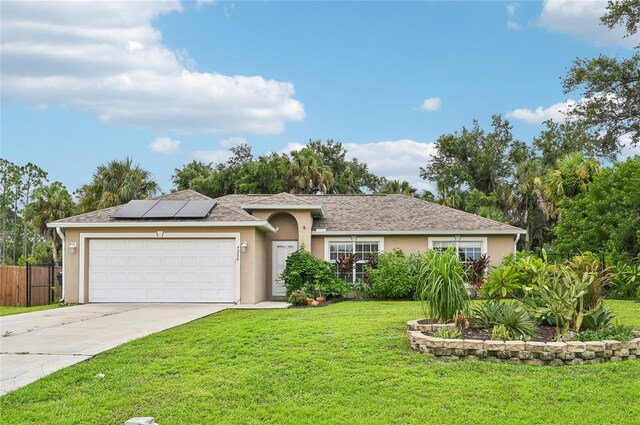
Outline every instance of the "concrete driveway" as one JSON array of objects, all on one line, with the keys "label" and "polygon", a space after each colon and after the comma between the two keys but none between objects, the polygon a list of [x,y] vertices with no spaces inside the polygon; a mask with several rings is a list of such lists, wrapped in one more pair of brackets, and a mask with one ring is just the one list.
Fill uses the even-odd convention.
[{"label": "concrete driveway", "polygon": [[88,304],[82,305],[2,317],[0,321],[0,394],[4,394],[26,385],[53,372],[90,358],[100,353],[132,340],[186,323],[223,310],[231,306],[218,304]]}]

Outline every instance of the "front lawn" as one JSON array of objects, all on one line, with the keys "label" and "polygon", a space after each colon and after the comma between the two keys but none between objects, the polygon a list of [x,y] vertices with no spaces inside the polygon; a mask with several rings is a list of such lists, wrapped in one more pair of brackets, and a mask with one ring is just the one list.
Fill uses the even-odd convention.
[{"label": "front lawn", "polygon": [[[560,368],[476,362],[437,363],[410,349],[405,329],[406,321],[420,317],[419,304],[412,302],[346,302],[316,309],[260,310],[229,310],[183,326],[135,341],[52,375],[0,399],[2,424],[54,423],[59,424],[97,423],[120,424],[133,416],[154,416],[160,424],[248,424],[267,423],[290,424],[320,423],[339,424],[565,424],[637,424],[640,417],[640,361]],[[640,305],[629,302],[611,302],[622,322],[640,327]],[[102,379],[94,377],[100,373],[106,374]]]},{"label": "front lawn", "polygon": [[45,310],[54,309],[62,306],[58,303],[46,305],[30,307],[12,306],[0,306],[0,317],[5,316],[30,312]]}]

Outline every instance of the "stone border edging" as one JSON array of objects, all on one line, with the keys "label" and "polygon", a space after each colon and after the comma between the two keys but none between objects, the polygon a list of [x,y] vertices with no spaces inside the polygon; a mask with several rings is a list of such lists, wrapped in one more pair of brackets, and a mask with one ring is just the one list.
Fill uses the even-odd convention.
[{"label": "stone border edging", "polygon": [[601,363],[606,361],[617,362],[627,360],[636,360],[640,355],[640,337],[624,342],[611,340],[583,342],[579,341],[559,342],[508,341],[461,339],[444,339],[426,335],[421,332],[431,332],[439,328],[455,326],[452,324],[421,324],[416,320],[407,322],[408,333],[411,343],[411,348],[425,354],[434,356],[441,360],[477,360],[482,359],[495,362],[505,362],[511,364],[551,365],[556,366]]}]

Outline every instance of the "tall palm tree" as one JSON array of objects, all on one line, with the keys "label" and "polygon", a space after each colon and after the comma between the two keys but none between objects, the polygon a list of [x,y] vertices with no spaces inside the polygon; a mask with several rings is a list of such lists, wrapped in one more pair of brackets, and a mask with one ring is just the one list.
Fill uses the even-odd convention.
[{"label": "tall palm tree", "polygon": [[27,206],[26,217],[38,231],[42,235],[51,241],[52,251],[52,257],[54,262],[58,262],[57,250],[59,245],[57,232],[52,228],[47,228],[47,223],[56,220],[64,218],[73,214],[75,207],[72,197],[62,183],[55,182],[50,185],[38,188],[33,195],[33,201]]},{"label": "tall palm tree", "polygon": [[381,187],[380,193],[393,194],[401,194],[409,196],[414,196],[418,190],[411,186],[409,182],[405,181],[400,182],[399,180],[391,180],[386,182],[382,188]]},{"label": "tall palm tree", "polygon": [[138,165],[134,165],[130,157],[123,160],[113,160],[105,165],[100,165],[94,174],[91,183],[82,186],[77,192],[80,198],[79,208],[82,213],[123,204],[135,199],[147,199],[159,192],[159,185],[152,178],[152,174]]},{"label": "tall palm tree", "polygon": [[595,159],[586,157],[580,152],[575,152],[563,156],[557,161],[555,170],[549,174],[546,193],[549,198],[555,200],[564,197],[572,198],[581,193],[586,191],[589,184],[600,171],[600,163]]},{"label": "tall palm tree", "polygon": [[329,192],[333,187],[335,182],[332,170],[327,166],[323,164],[322,159],[319,155],[309,148],[305,147],[298,151],[291,152],[291,166],[285,173],[283,177],[286,186],[290,193],[316,193],[320,192],[325,193]]},{"label": "tall palm tree", "polygon": [[543,230],[542,226],[533,226],[534,218],[542,219],[546,219],[548,213],[544,193],[544,177],[548,170],[538,158],[523,161],[523,162],[516,164],[513,175],[513,191],[504,191],[505,196],[502,201],[507,206],[515,220],[525,228],[526,232],[524,243],[526,249],[531,249],[535,240],[541,241],[544,238],[539,233]]}]

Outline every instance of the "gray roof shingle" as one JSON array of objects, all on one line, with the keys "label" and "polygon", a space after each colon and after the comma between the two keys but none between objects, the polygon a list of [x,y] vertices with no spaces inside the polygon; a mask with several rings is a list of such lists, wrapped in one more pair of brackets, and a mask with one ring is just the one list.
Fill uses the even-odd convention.
[{"label": "gray roof shingle", "polygon": [[[216,198],[217,204],[205,219],[191,219],[178,221],[209,222],[250,222],[261,221],[242,208],[243,205],[272,205],[298,207],[321,205],[324,212],[324,217],[314,219],[313,230],[324,229],[328,232],[450,232],[524,233],[522,229],[475,215],[418,199],[402,195],[295,195],[283,193],[274,195],[228,195]],[[140,220],[118,220],[109,218],[120,206],[66,218],[52,223],[85,223],[89,226],[93,223],[128,222]],[[195,191],[188,190],[172,193],[156,198],[166,200],[190,200],[211,199]]]}]

